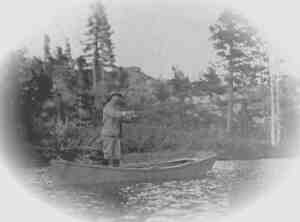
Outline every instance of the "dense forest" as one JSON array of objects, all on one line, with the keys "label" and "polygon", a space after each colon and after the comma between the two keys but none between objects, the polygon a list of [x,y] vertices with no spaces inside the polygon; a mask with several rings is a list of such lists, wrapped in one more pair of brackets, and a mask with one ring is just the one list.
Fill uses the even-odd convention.
[{"label": "dense forest", "polygon": [[[17,50],[8,55],[2,69],[5,74],[5,113],[14,134],[28,143],[54,150],[86,146],[97,146],[101,125],[101,111],[109,93],[114,90],[122,91],[126,96],[126,108],[137,110],[140,117],[137,122],[124,126],[126,133],[135,132],[125,141],[126,151],[147,150],[146,147],[175,146],[169,137],[157,129],[168,129],[168,132],[197,133],[204,138],[222,138],[226,137],[249,138],[270,143],[276,127],[277,144],[288,139],[296,130],[297,125],[299,97],[298,80],[288,73],[276,73],[275,77],[270,75],[270,65],[267,45],[258,32],[242,15],[230,10],[224,10],[215,23],[207,27],[211,34],[210,40],[216,53],[216,59],[209,63],[205,71],[199,74],[199,79],[191,81],[186,73],[177,66],[169,67],[172,75],[169,79],[156,79],[144,73],[139,66],[123,67],[117,66],[112,39],[113,31],[101,1],[92,5],[82,43],[82,55],[75,57],[72,53],[72,46],[68,38],[63,46],[52,47],[50,35],[44,35],[43,57],[29,57],[25,49]],[[135,127],[139,128],[138,132],[146,134],[137,138]]]}]

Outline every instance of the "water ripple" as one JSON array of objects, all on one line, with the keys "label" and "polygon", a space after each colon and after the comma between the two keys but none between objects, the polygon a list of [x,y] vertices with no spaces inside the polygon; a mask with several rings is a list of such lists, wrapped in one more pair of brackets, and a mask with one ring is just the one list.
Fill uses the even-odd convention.
[{"label": "water ripple", "polygon": [[26,178],[33,178],[28,183],[37,191],[41,192],[44,198],[52,204],[62,207],[66,213],[71,214],[77,217],[83,217],[93,221],[129,221],[162,222],[188,220],[192,221],[197,219],[198,222],[202,219],[206,221],[210,218],[215,219],[228,214],[229,210],[235,205],[240,205],[240,199],[244,198],[246,193],[250,196],[254,196],[248,191],[263,189],[267,187],[270,172],[277,173],[284,171],[281,164],[287,160],[262,160],[260,161],[218,161],[207,177],[201,180],[181,181],[169,181],[161,184],[143,183],[121,187],[120,189],[107,191],[102,188],[97,186],[83,187],[79,186],[73,187],[58,188],[52,185],[48,179],[45,170],[37,170],[31,177],[27,175]]}]

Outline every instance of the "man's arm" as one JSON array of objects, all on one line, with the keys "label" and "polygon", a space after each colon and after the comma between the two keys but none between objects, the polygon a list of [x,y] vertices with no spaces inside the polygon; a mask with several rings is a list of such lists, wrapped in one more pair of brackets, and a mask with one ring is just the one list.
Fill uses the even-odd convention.
[{"label": "man's arm", "polygon": [[136,111],[127,111],[127,115],[123,118],[122,117],[122,121],[126,123],[135,122],[138,118],[138,117],[135,112]]},{"label": "man's arm", "polygon": [[131,115],[133,115],[134,112],[132,111],[122,111],[115,109],[111,107],[106,107],[104,111],[106,115],[107,115],[114,118],[125,118]]}]

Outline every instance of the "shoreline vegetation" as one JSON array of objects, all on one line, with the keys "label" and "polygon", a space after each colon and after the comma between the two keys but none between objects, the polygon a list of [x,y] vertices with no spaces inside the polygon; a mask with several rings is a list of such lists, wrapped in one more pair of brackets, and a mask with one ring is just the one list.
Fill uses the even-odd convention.
[{"label": "shoreline vegetation", "polygon": [[[186,138],[192,135],[185,135],[186,139],[178,136],[177,141],[173,139],[171,144],[166,144],[158,148],[158,146],[155,147],[156,138],[151,136],[144,140],[144,143],[140,143],[140,147],[133,147],[132,145],[137,143],[132,142],[132,136],[129,142],[128,138],[124,138],[122,143],[123,149],[122,164],[129,164],[152,163],[171,160],[173,159],[201,157],[212,153],[217,155],[217,160],[225,161],[238,160],[253,160],[279,158],[292,158],[298,156],[298,144],[290,141],[275,147],[271,146],[269,142],[259,140],[236,137],[227,138],[225,137],[214,138],[216,137],[207,138],[209,137],[196,138],[193,144],[192,138]],[[28,144],[27,150],[31,150],[31,155],[27,153],[28,158],[26,163],[30,166],[45,166],[49,165],[52,159],[59,159],[81,163],[97,164],[101,164],[103,157],[101,149],[101,141],[96,141],[88,146],[75,147],[56,150],[50,147],[34,146],[32,144]],[[187,145],[186,140],[192,141]],[[153,145],[153,148],[149,147],[149,143]],[[148,150],[141,150],[147,146]]]},{"label": "shoreline vegetation", "polygon": [[101,0],[92,5],[87,22],[85,39],[82,43],[82,54],[76,57],[73,55],[71,41],[67,38],[64,46],[52,48],[50,35],[44,34],[43,57],[30,57],[24,48],[9,54],[0,71],[5,75],[3,87],[4,97],[3,103],[6,125],[11,126],[10,133],[16,136],[15,141],[22,141],[16,151],[28,156],[37,156],[47,162],[52,159],[61,158],[72,161],[92,161],[100,163],[102,158],[101,149],[100,132],[103,106],[112,90],[125,94],[126,102],[124,109],[136,110],[140,119],[130,124],[123,124],[123,146],[124,158],[144,161],[151,157],[155,159],[193,155],[197,152],[216,152],[220,159],[254,159],[295,155],[298,145],[293,143],[299,130],[300,81],[295,73],[285,73],[272,69],[271,55],[259,31],[252,26],[246,18],[237,12],[225,9],[213,24],[208,24],[210,40],[216,56],[199,75],[199,79],[191,80],[188,73],[181,69],[179,65],[173,65],[167,75],[169,79],[155,78],[144,73],[141,68],[136,66],[124,67],[117,65],[112,38],[113,31]]}]

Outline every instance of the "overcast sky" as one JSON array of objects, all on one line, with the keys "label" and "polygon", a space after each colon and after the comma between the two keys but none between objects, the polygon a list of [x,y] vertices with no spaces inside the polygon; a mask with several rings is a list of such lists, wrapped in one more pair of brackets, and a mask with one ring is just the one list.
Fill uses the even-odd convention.
[{"label": "overcast sky", "polygon": [[[207,62],[213,57],[211,44],[208,40],[209,35],[208,26],[216,21],[219,15],[226,6],[237,8],[258,27],[271,47],[274,55],[285,60],[285,73],[297,75],[300,73],[300,65],[298,59],[300,44],[300,30],[296,28],[300,17],[297,1],[291,0],[274,1],[271,8],[269,0],[104,0],[107,10],[109,19],[115,32],[113,39],[115,45],[118,64],[124,66],[140,66],[148,75],[168,77],[171,64],[178,64],[190,77],[197,77],[199,72],[207,66]],[[8,52],[26,45],[29,50],[30,54],[41,55],[43,44],[43,34],[47,33],[51,35],[53,48],[64,43],[65,37],[70,37],[75,57],[81,53],[80,41],[83,33],[88,13],[88,3],[93,0],[69,0],[65,1],[57,0],[48,1],[32,0],[22,1],[10,0],[0,8],[2,18],[0,22],[4,30],[1,34],[0,48],[2,52]]]},{"label": "overcast sky", "polygon": [[[114,31],[113,38],[115,49],[117,64],[124,66],[139,66],[148,74],[157,77],[167,77],[171,74],[171,65],[177,65],[192,78],[197,78],[200,71],[205,69],[208,63],[213,57],[212,43],[209,40],[209,25],[214,23],[224,8],[219,5],[215,5],[211,3],[204,3],[200,1],[191,1],[190,3],[161,1],[157,0],[129,1],[112,0],[105,2],[106,9],[109,21]],[[82,48],[79,42],[84,39],[83,34],[89,10],[88,4],[80,3],[69,8],[58,10],[57,15],[41,30],[31,36],[24,43],[29,50],[30,55],[42,56],[43,38],[44,33],[48,33],[51,38],[51,46],[54,50],[57,45],[63,45],[66,37],[70,38],[74,56],[77,56],[82,53]]]}]

